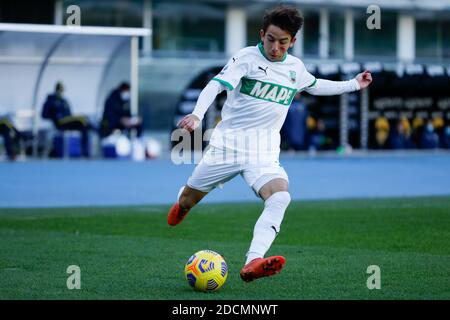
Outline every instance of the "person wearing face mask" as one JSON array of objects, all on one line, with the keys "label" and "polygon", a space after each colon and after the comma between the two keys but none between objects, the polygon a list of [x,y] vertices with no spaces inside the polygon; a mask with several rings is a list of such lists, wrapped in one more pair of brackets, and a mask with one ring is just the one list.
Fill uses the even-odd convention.
[{"label": "person wearing face mask", "polygon": [[89,143],[89,130],[95,130],[88,118],[82,115],[72,115],[71,108],[67,100],[64,96],[64,87],[63,83],[59,81],[55,87],[55,92],[48,95],[43,107],[41,116],[45,119],[48,119],[52,121],[57,129],[63,131],[70,130],[79,131],[81,134],[81,149],[83,157],[90,158]]},{"label": "person wearing face mask", "polygon": [[424,149],[434,149],[439,147],[439,137],[437,133],[435,131],[432,120],[428,120],[426,126],[425,126],[421,135],[420,142],[420,147]]},{"label": "person wearing face mask", "polygon": [[130,135],[131,130],[135,130],[137,136],[140,137],[142,132],[142,119],[139,117],[133,117],[131,113],[130,104],[130,85],[126,82],[122,82],[119,86],[112,91],[107,98],[104,106],[104,110],[100,126],[100,134],[102,138],[110,135],[115,130],[123,131],[129,135]]}]

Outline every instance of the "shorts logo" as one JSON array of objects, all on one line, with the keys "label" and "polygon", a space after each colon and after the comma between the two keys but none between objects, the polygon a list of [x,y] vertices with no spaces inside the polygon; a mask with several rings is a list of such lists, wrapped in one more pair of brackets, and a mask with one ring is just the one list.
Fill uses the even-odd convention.
[{"label": "shorts logo", "polygon": [[253,97],[259,99],[280,104],[282,105],[289,106],[294,98],[296,91],[295,89],[271,83],[254,80],[255,79],[241,78],[242,83],[240,91],[242,93]]}]

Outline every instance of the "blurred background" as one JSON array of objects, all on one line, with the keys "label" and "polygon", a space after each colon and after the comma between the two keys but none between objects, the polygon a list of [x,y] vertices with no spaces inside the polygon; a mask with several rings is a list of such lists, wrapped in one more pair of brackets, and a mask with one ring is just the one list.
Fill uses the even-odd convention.
[{"label": "blurred background", "polygon": [[[101,0],[43,0],[39,1],[1,0],[0,5],[0,120],[1,129],[0,160],[28,161],[52,159],[128,159],[142,161],[152,159],[169,159],[172,146],[180,141],[171,141],[171,134],[179,119],[192,111],[200,91],[223,66],[233,53],[246,46],[258,44],[262,15],[281,2],[261,0],[244,1],[222,0]],[[304,61],[307,69],[317,77],[335,80],[347,80],[366,69],[372,71],[374,80],[369,89],[354,93],[328,97],[316,97],[303,93],[296,96],[282,130],[282,156],[358,155],[385,154],[394,150],[403,154],[447,155],[450,143],[450,0],[382,0],[376,1],[354,0],[298,0],[281,3],[296,6],[304,13],[305,24],[291,53]],[[213,127],[219,120],[225,96],[221,95],[210,108],[204,120],[203,130]],[[379,8],[379,28],[369,29],[368,22]],[[65,114],[54,114],[52,107],[55,103],[64,104]]]}]

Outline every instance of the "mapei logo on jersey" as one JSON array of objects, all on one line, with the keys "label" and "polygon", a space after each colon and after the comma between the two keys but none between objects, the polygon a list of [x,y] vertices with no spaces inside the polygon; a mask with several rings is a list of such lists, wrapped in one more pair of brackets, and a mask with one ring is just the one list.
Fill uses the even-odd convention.
[{"label": "mapei logo on jersey", "polygon": [[296,91],[295,89],[271,83],[260,81],[254,79],[242,78],[241,81],[242,85],[241,86],[240,92],[247,95],[251,96],[255,98],[288,106],[290,105],[295,95]]}]

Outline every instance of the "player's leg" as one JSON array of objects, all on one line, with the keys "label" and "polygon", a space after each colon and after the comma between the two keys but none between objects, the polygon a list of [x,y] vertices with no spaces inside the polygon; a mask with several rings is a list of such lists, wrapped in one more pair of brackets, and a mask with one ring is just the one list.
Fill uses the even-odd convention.
[{"label": "player's leg", "polygon": [[92,127],[90,123],[88,118],[84,116],[67,116],[58,120],[58,125],[65,128],[69,130],[78,130],[81,128],[85,128],[89,129]]},{"label": "player's leg", "polygon": [[256,223],[254,228],[253,237],[247,256],[246,264],[256,258],[262,258],[269,249],[279,232],[285,211],[290,203],[290,195],[288,191],[288,183],[285,179],[277,178],[265,184],[261,189],[259,193],[264,202],[264,209]]},{"label": "player's leg", "polygon": [[200,200],[216,187],[221,185],[235,177],[239,173],[241,169],[239,164],[231,163],[224,163],[222,159],[223,155],[222,151],[215,148],[211,147],[194,170],[187,182],[187,185],[180,190],[177,201],[171,208],[168,217],[168,224],[174,226],[180,223],[186,216],[190,209],[196,205]]},{"label": "player's leg", "polygon": [[278,192],[287,192],[288,194],[288,181],[282,178],[276,178],[264,184],[261,188],[259,192],[260,197],[265,201],[267,200],[273,195]]},{"label": "player's leg", "polygon": [[171,208],[168,215],[168,225],[174,226],[180,223],[185,217],[188,213],[190,209],[194,207],[200,200],[208,194],[208,192],[203,192],[192,188],[188,186],[183,186],[179,193],[178,200]]},{"label": "player's leg", "polygon": [[186,211],[188,211],[196,205],[204,197],[209,193],[207,192],[203,192],[192,188],[186,185],[187,186],[184,186],[178,200],[181,210]]},{"label": "player's leg", "polygon": [[288,190],[288,183],[287,176],[281,167],[278,173],[265,175],[259,179],[253,186],[254,190],[264,201],[264,209],[256,223],[253,232],[253,237],[247,255],[247,259],[245,265],[241,271],[241,278],[245,281],[251,281],[261,277],[273,275],[280,272],[285,263],[285,258],[281,256],[275,256],[264,258],[264,256],[271,246],[280,230],[285,211],[290,203],[290,196]]}]

